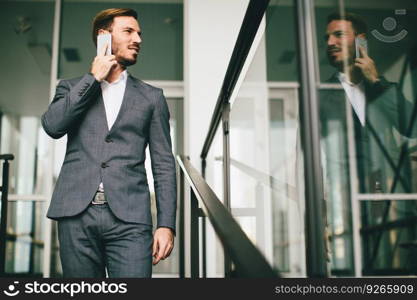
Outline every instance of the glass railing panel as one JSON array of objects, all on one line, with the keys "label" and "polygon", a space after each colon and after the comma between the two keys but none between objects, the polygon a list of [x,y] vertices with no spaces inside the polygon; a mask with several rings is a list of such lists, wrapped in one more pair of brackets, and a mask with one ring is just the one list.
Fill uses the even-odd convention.
[{"label": "glass railing panel", "polygon": [[[302,155],[299,137],[300,129],[299,116],[298,79],[295,8],[292,2],[271,1],[267,9],[265,21],[261,25],[248,58],[249,65],[231,105],[230,123],[231,203],[232,213],[248,236],[262,252],[270,263],[279,270],[282,276],[293,277],[305,276],[304,205],[304,175],[302,161]],[[285,26],[285,30],[279,29]]]}]

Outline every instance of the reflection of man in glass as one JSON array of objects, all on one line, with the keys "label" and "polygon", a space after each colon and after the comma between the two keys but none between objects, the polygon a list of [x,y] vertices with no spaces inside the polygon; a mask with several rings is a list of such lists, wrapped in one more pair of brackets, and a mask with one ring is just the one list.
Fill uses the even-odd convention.
[{"label": "reflection of man in glass", "polygon": [[[339,71],[338,76],[348,94],[348,90],[344,84],[351,86],[358,91],[358,97],[364,96],[364,79],[370,86],[380,83],[381,79],[378,74],[374,61],[368,55],[366,49],[362,46],[358,46],[360,53],[360,57],[356,57],[355,39],[366,39],[367,26],[360,18],[354,15],[349,14],[343,19],[337,15],[331,15],[328,20],[326,37],[327,41],[327,53],[330,63]],[[354,106],[355,111],[363,124],[364,122],[364,109],[358,109]],[[364,106],[365,102],[360,101],[358,108]]]},{"label": "reflection of man in glass", "polygon": [[[336,137],[332,134],[337,126],[345,133],[343,139],[347,138],[345,101],[348,100],[353,110],[354,132],[355,136],[357,168],[361,192],[390,192],[391,188],[398,191],[410,190],[410,185],[406,179],[406,164],[402,165],[401,172],[395,175],[398,162],[400,148],[395,138],[395,131],[402,135],[410,136],[412,132],[406,132],[412,110],[411,104],[404,99],[396,84],[389,82],[379,75],[377,68],[364,47],[358,46],[360,56],[357,57],[355,42],[366,39],[367,25],[360,16],[347,13],[345,15],[335,14],[329,15],[326,34],[327,46],[327,54],[330,64],[338,70],[329,81],[342,84],[343,90],[323,93],[321,97],[321,114],[323,133],[326,138]],[[338,140],[339,145],[347,144],[347,140]],[[339,168],[348,168],[348,164],[341,164]],[[397,176],[395,187],[391,186]],[[342,160],[336,159],[347,163],[346,156]]]},{"label": "reflection of man in glass", "polygon": [[[367,26],[362,18],[354,14],[347,13],[343,15],[333,14],[328,17],[326,36],[328,61],[337,70],[327,82],[341,85],[337,88],[321,89],[320,94],[320,111],[322,142],[325,154],[324,162],[326,183],[325,185],[332,239],[332,247],[334,255],[332,260],[333,268],[345,271],[353,269],[350,198],[351,184],[358,184],[359,193],[398,192],[411,192],[409,155],[403,155],[405,159],[399,167],[402,137],[415,135],[415,131],[408,129],[413,109],[411,103],[405,100],[397,84],[387,81],[380,75],[376,66],[364,47],[358,47],[358,58],[355,43],[359,42],[358,38],[366,39]],[[379,202],[371,206],[361,206],[363,210],[369,210],[374,220],[382,220],[384,206]],[[353,139],[349,142],[347,109],[351,109],[353,122]],[[368,248],[366,237],[363,242],[364,249]],[[363,225],[369,224],[368,220],[362,219]],[[357,175],[350,173],[356,167]],[[363,211],[363,218],[367,213]]]}]

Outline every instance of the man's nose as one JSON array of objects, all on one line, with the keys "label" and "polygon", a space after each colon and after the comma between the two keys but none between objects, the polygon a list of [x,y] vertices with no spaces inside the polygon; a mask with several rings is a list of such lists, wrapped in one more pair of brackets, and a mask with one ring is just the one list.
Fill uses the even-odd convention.
[{"label": "man's nose", "polygon": [[142,39],[139,34],[134,34],[133,41],[134,42],[140,44],[142,41]]},{"label": "man's nose", "polygon": [[330,46],[334,45],[336,44],[336,40],[334,36],[330,35],[329,36],[327,39],[327,45]]}]

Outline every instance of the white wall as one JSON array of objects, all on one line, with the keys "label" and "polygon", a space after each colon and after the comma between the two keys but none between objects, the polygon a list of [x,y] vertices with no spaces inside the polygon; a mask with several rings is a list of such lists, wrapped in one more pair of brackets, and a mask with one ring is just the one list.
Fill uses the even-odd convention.
[{"label": "white wall", "polygon": [[[201,170],[200,154],[207,134],[214,109],[226,71],[249,1],[245,0],[184,0],[184,90],[185,94],[184,101],[184,153],[190,156],[192,164],[199,170]],[[207,231],[207,245],[212,245],[207,254],[209,261],[222,260],[216,250],[215,236],[212,230]],[[190,253],[188,253],[189,245],[190,224],[185,224],[186,259],[190,257]],[[216,269],[209,268],[207,276],[212,277],[221,276]],[[189,276],[189,261],[186,261],[186,276]],[[189,220],[189,216],[185,215],[185,220]],[[186,206],[186,212],[190,211]]]},{"label": "white wall", "polygon": [[185,92],[184,106],[185,126],[185,153],[190,156],[193,165],[199,169],[201,168],[200,154],[207,134],[212,115],[226,71],[249,0],[184,0],[184,70]]}]

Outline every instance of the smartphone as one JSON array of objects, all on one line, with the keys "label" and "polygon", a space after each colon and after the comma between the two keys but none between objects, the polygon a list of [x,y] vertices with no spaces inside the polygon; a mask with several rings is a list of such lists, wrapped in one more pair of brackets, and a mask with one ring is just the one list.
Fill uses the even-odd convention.
[{"label": "smartphone", "polygon": [[97,56],[99,53],[106,44],[108,44],[107,51],[106,49],[105,55],[111,55],[111,35],[110,33],[107,33],[103,34],[99,34],[97,37]]},{"label": "smartphone", "polygon": [[366,39],[360,37],[356,37],[355,40],[355,46],[356,54],[356,58],[361,58],[362,56],[360,52],[359,47],[361,47],[366,51],[364,52],[368,53],[368,44]]}]

